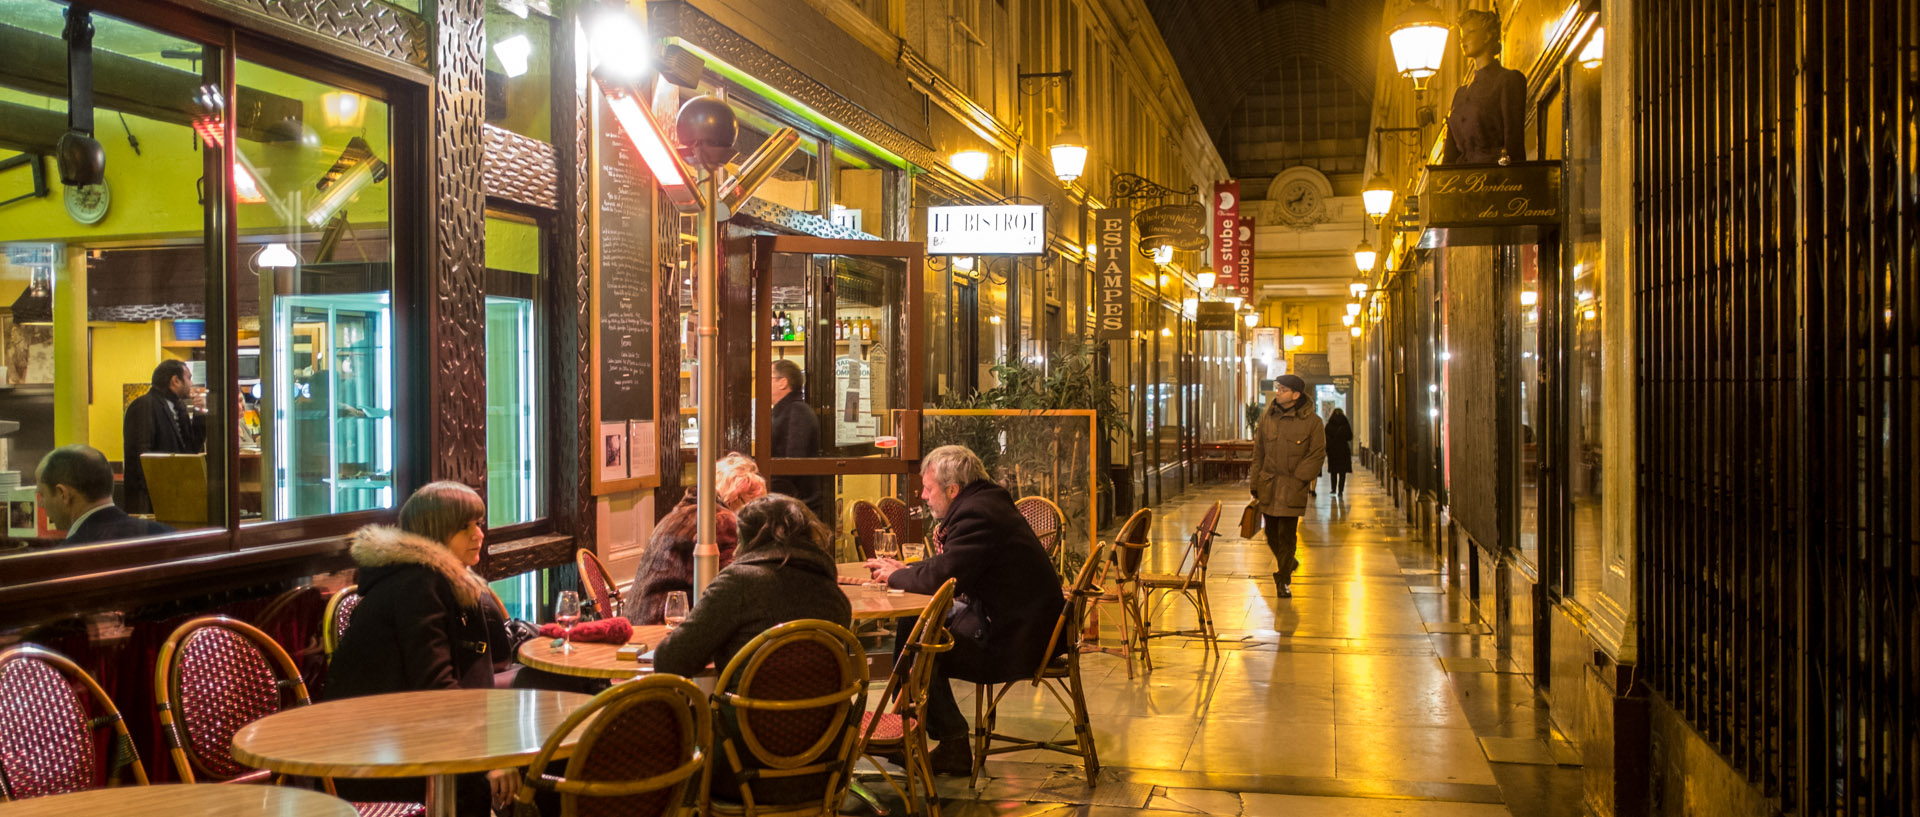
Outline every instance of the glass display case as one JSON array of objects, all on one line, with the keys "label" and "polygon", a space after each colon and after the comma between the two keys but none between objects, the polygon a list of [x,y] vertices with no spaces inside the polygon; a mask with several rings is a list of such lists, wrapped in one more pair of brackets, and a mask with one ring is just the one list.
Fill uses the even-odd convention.
[{"label": "glass display case", "polygon": [[274,372],[288,373],[273,382],[273,417],[274,487],[267,518],[282,519],[392,507],[394,503],[391,344],[391,309],[386,292],[321,295],[291,295],[275,297],[273,328]]}]

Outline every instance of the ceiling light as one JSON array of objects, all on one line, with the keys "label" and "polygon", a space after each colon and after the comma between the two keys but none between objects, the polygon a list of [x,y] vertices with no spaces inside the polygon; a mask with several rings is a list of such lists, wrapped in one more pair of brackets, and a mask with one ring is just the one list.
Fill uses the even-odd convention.
[{"label": "ceiling light", "polygon": [[359,94],[348,91],[332,91],[321,95],[321,100],[324,120],[329,127],[339,129],[359,128],[363,126],[367,107],[365,98]]},{"label": "ceiling light", "polygon": [[1376,252],[1370,243],[1364,240],[1353,250],[1353,256],[1357,269],[1363,272],[1369,272],[1374,268],[1378,257]]},{"label": "ceiling light", "polygon": [[954,153],[950,159],[950,165],[957,172],[970,180],[979,181],[984,179],[987,175],[991,165],[991,156],[985,152],[977,150],[965,150]]},{"label": "ceiling light", "polygon": [[518,34],[494,44],[492,50],[501,63],[504,72],[509,79],[519,77],[529,72],[529,59],[532,49],[531,41],[523,34]]},{"label": "ceiling light", "polygon": [[1062,183],[1072,181],[1081,176],[1087,160],[1088,152],[1085,142],[1073,129],[1067,129],[1058,136],[1050,149],[1050,153],[1056,176]]},{"label": "ceiling light", "polygon": [[1413,80],[1416,91],[1425,89],[1428,78],[1438,72],[1444,56],[1450,29],[1440,11],[1426,0],[1414,0],[1398,17],[1388,34],[1398,73]]},{"label": "ceiling light", "polygon": [[267,245],[257,256],[256,265],[263,269],[289,269],[299,265],[300,259],[285,243],[275,242]]},{"label": "ceiling light", "polygon": [[1394,198],[1394,190],[1390,181],[1381,173],[1377,172],[1362,191],[1363,206],[1369,217],[1378,225],[1391,210]]}]

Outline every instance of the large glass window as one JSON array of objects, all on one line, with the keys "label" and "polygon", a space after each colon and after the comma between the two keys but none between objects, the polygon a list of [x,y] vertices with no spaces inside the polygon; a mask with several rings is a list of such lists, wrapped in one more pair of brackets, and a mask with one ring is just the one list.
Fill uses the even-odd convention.
[{"label": "large glass window", "polygon": [[[219,461],[232,447],[219,430],[230,427],[239,399],[230,384],[213,383],[209,363],[225,346],[207,333],[210,275],[208,204],[201,181],[215,167],[193,131],[195,89],[216,79],[200,44],[99,13],[92,14],[93,129],[104,155],[104,181],[83,187],[64,187],[52,154],[68,119],[66,5],[49,1],[7,3],[3,33],[8,69],[0,72],[0,229],[0,496],[10,502],[9,535],[16,547],[55,545],[86,516],[75,536],[92,540],[117,539],[158,529],[121,523],[107,527],[95,506],[101,499],[180,531],[225,523],[225,492],[208,455]],[[62,454],[51,475],[37,472],[45,456],[60,447],[77,445],[97,451],[111,473],[102,472],[97,457]],[[285,110],[274,97],[255,93],[260,112]]]},{"label": "large glass window", "polygon": [[1514,439],[1520,455],[1514,460],[1518,515],[1517,548],[1523,561],[1537,570],[1541,514],[1540,469],[1541,447],[1546,441],[1540,378],[1540,333],[1542,304],[1546,302],[1542,290],[1543,280],[1539,273],[1539,248],[1533,245],[1516,247],[1519,259],[1516,344],[1518,359],[1515,363],[1516,431]]},{"label": "large glass window", "polygon": [[485,17],[486,51],[485,55],[486,89],[485,119],[489,124],[540,141],[551,142],[551,20],[524,0],[489,0]]},{"label": "large glass window", "polygon": [[[316,81],[250,60],[235,63],[241,100],[234,168],[239,213],[243,315],[236,342],[253,333],[258,344],[263,492],[260,519],[275,520],[394,507],[394,406],[391,237],[391,137],[388,105],[357,90]],[[249,125],[250,95],[278,105]]]},{"label": "large glass window", "polygon": [[[1595,606],[1602,579],[1603,422],[1602,378],[1605,367],[1601,328],[1604,315],[1604,257],[1602,193],[1603,125],[1600,64],[1575,62],[1568,69],[1568,152],[1566,184],[1570,201],[1567,230],[1568,284],[1563,299],[1568,348],[1566,359],[1568,450],[1565,455],[1572,550],[1569,591],[1590,607]],[[1574,53],[1586,53],[1591,46],[1583,46]],[[1593,32],[1589,37],[1597,39],[1605,35]]]},{"label": "large glass window", "polygon": [[544,233],[539,224],[501,213],[489,213],[486,222],[486,338],[488,503],[488,525],[501,526],[531,521],[542,515],[544,493],[537,442],[542,419],[539,414],[541,342],[538,319],[545,265]]}]

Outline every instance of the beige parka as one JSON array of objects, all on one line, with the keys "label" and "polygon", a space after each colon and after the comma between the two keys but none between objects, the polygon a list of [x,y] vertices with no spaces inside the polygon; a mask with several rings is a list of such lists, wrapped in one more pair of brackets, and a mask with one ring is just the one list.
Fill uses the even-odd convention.
[{"label": "beige parka", "polygon": [[1314,401],[1304,396],[1289,410],[1283,410],[1277,401],[1270,400],[1256,427],[1250,476],[1251,490],[1263,514],[1270,516],[1302,516],[1309,502],[1307,488],[1319,475],[1326,459],[1324,425],[1314,409]]}]

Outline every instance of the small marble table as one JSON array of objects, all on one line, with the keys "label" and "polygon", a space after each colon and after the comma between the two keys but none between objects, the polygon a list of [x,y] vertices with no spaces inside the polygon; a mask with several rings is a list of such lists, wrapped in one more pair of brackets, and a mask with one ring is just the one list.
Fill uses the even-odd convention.
[{"label": "small marble table", "polygon": [[[457,689],[410,692],[342,699],[281,711],[242,727],[233,739],[233,757],[244,765],[301,776],[361,778],[430,777],[427,806],[432,817],[454,816],[454,775],[526,765],[538,752],[544,740],[566,717],[589,701],[590,695],[542,690]],[[576,736],[569,736],[558,757],[566,757]]]},{"label": "small marble table", "polygon": [[356,817],[356,810],[349,802],[323,793],[287,787],[260,785],[172,784],[105,788],[15,801],[4,806],[7,817],[66,817],[89,814],[174,814],[201,817]]}]

